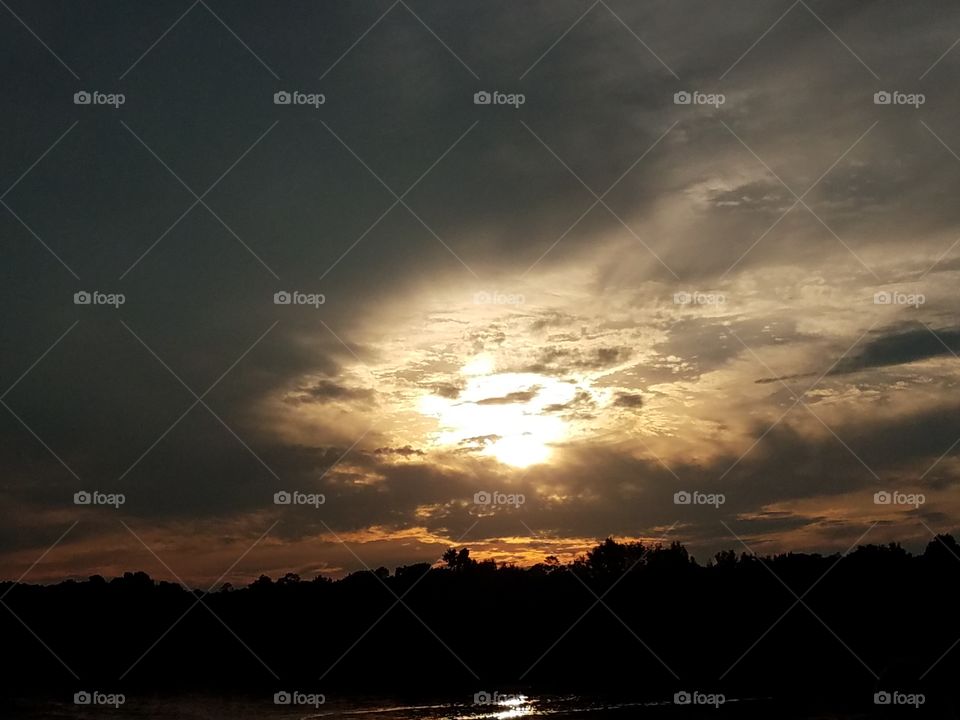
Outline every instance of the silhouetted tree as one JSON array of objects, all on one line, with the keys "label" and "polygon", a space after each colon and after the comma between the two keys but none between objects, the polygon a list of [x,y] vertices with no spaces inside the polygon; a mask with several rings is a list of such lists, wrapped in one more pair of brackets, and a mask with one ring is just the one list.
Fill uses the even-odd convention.
[{"label": "silhouetted tree", "polygon": [[[107,582],[99,576],[47,586],[0,581],[0,593],[9,612],[0,612],[0,636],[8,663],[0,684],[16,691],[32,684],[45,690],[73,687],[74,679],[56,659],[81,669],[91,686],[112,684],[138,657],[144,656],[128,679],[146,692],[169,685],[236,690],[275,682],[263,663],[290,684],[313,685],[324,672],[324,686],[364,692],[468,687],[474,693],[475,678],[444,649],[444,645],[489,683],[513,683],[537,661],[524,682],[568,692],[578,687],[623,689],[660,698],[678,689],[663,662],[692,687],[709,685],[740,656],[722,686],[730,696],[755,694],[803,697],[815,686],[819,695],[832,692],[870,703],[878,681],[909,689],[921,679],[939,693],[960,671],[960,653],[947,650],[960,631],[954,600],[960,593],[960,550],[952,535],[940,535],[917,557],[896,543],[862,546],[845,556],[793,553],[762,557],[725,549],[702,568],[680,542],[654,546],[606,538],[570,564],[551,556],[531,568],[471,558],[469,548],[450,547],[435,570],[429,563],[354,572],[336,580],[320,575],[308,583],[291,571],[276,581],[263,574],[244,588],[225,584],[210,595],[133,571]],[[189,612],[200,597],[207,609]],[[383,585],[405,600],[401,608]],[[894,632],[901,622],[908,622],[910,632]],[[864,664],[881,676],[876,682]]]},{"label": "silhouetted tree", "polygon": [[731,549],[716,552],[714,559],[714,563],[717,568],[731,568],[736,566],[737,562],[737,555],[735,551]]},{"label": "silhouetted tree", "polygon": [[395,576],[397,580],[405,581],[415,580],[419,578],[429,571],[432,566],[428,563],[418,563],[412,565],[400,566],[395,569]]},{"label": "silhouetted tree", "polygon": [[960,546],[951,534],[939,534],[927,544],[923,557],[927,560],[934,563],[939,563],[960,562]]},{"label": "silhouetted tree", "polygon": [[449,569],[460,572],[467,570],[477,563],[469,557],[469,549],[465,547],[458,551],[454,548],[450,548],[443,554],[442,559]]}]

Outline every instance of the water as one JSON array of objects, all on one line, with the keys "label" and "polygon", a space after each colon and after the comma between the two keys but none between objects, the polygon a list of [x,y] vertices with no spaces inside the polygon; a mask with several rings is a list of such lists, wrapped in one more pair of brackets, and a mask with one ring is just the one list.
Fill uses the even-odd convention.
[{"label": "water", "polygon": [[[4,709],[3,716],[15,720],[55,719],[168,720],[313,720],[323,718],[351,720],[510,720],[514,718],[548,717],[558,720],[573,718],[580,720],[616,720],[640,717],[681,719],[718,716],[717,708],[711,705],[678,706],[671,699],[660,702],[615,702],[581,696],[532,696],[522,695],[482,696],[445,702],[406,703],[381,699],[373,700],[321,698],[304,694],[290,696],[291,704],[276,704],[273,697],[262,697],[185,695],[170,697],[153,696],[121,698],[104,694],[94,698],[91,705],[78,705],[71,700],[21,700]],[[770,709],[765,701],[727,699],[719,708],[721,716],[741,718],[767,717]],[[840,715],[822,715],[840,720]]]}]

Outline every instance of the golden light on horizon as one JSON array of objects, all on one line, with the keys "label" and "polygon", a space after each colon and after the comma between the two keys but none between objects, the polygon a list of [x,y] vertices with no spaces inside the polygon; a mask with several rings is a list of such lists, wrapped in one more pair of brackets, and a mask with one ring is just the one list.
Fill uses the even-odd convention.
[{"label": "golden light on horizon", "polygon": [[576,396],[575,384],[535,373],[497,372],[494,359],[485,353],[471,358],[460,370],[465,384],[457,398],[449,398],[429,393],[420,399],[419,410],[424,415],[436,418],[439,427],[432,440],[437,447],[456,447],[466,445],[483,445],[482,453],[513,467],[521,468],[548,461],[552,454],[552,446],[568,436],[567,422],[547,409],[570,402]]}]

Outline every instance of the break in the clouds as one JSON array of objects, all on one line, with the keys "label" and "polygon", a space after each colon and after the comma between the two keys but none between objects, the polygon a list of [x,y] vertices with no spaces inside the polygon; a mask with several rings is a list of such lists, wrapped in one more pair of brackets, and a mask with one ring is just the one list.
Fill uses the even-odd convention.
[{"label": "break in the clouds", "polygon": [[[269,572],[341,572],[360,566],[347,545],[372,566],[434,560],[451,544],[468,544],[481,555],[522,562],[575,554],[605,535],[686,540],[700,557],[737,544],[721,520],[756,547],[843,551],[877,520],[876,538],[918,543],[956,523],[958,205],[960,135],[956,131],[959,10],[936,2],[587,2],[198,4],[154,3],[134,17],[118,2],[89,8],[51,1],[10,4],[0,25],[4,61],[2,254],[0,551],[5,576],[18,577],[76,520],[80,521],[29,575],[37,580],[142,567],[166,574],[133,533],[190,580],[214,580],[269,529],[232,577]],[[873,503],[882,489],[920,492],[921,508]],[[74,505],[80,490],[124,494],[120,507]],[[719,508],[674,502],[683,490],[723,494]],[[283,490],[324,496],[320,506],[274,504]],[[123,94],[123,104],[74,103],[77,92]],[[524,497],[523,504],[476,503],[481,491]]]}]

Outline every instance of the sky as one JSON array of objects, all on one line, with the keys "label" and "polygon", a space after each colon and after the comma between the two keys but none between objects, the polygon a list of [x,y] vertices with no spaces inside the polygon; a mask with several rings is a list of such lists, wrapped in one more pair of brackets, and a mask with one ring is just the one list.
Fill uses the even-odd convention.
[{"label": "sky", "polygon": [[374,2],[70,2],[6,0],[0,14],[3,85],[0,232],[0,578],[38,582],[138,570],[203,586],[295,571],[305,577],[437,560],[449,546],[469,546],[474,556],[524,564],[575,557],[603,538],[684,543],[703,563],[717,550],[845,552],[860,542],[899,542],[918,550],[938,532],[957,531],[960,421],[957,409],[960,135],[957,129],[960,8],[937,2],[714,1]]}]

